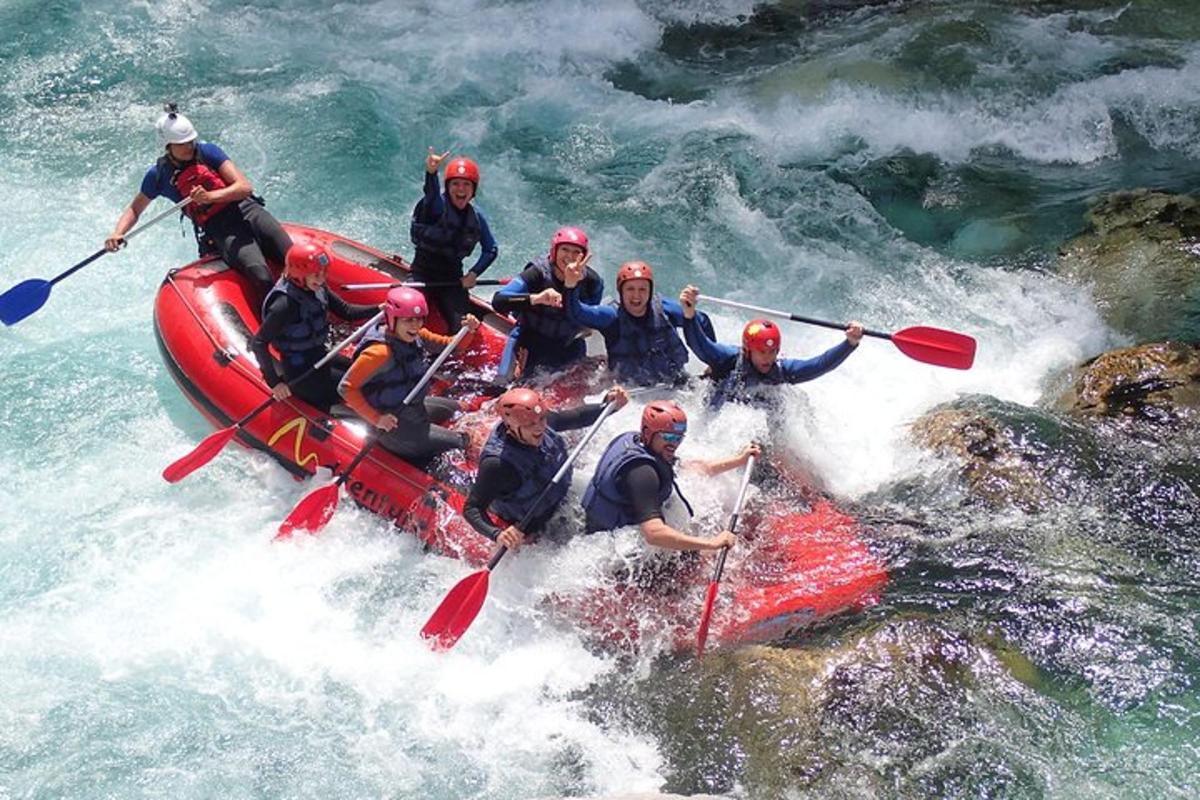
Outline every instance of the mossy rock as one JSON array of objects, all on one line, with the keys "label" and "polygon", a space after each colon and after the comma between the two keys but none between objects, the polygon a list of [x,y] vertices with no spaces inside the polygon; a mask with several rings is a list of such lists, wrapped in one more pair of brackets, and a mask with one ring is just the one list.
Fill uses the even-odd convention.
[{"label": "mossy rock", "polygon": [[1200,200],[1187,196],[1144,190],[1114,193],[1098,200],[1087,213],[1089,230],[1060,247],[1059,272],[1066,277],[1091,286],[1102,315],[1114,328],[1143,340],[1160,340],[1169,338],[1200,339]]},{"label": "mossy rock", "polygon": [[1160,342],[1110,351],[1090,360],[1083,365],[1072,387],[1059,403],[1074,413],[1093,417],[1121,415],[1143,419],[1157,424],[1172,426],[1194,423],[1200,413],[1200,346],[1176,342]]},{"label": "mossy rock", "polygon": [[1021,436],[1003,420],[980,408],[951,405],[937,407],[919,418],[911,427],[911,434],[914,441],[939,455],[952,457],[961,462],[960,476],[973,497],[991,507],[1014,505],[1029,511],[1037,511],[1044,507],[1052,494],[1041,478],[1043,470],[1037,462],[1037,454],[1024,447]]}]

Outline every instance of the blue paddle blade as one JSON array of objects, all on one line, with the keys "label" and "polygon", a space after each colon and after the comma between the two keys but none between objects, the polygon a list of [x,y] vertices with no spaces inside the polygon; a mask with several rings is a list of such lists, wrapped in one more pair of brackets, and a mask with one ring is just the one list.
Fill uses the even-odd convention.
[{"label": "blue paddle blade", "polygon": [[42,279],[29,279],[17,285],[0,295],[0,320],[7,326],[11,326],[37,311],[48,299],[52,285],[49,281]]}]

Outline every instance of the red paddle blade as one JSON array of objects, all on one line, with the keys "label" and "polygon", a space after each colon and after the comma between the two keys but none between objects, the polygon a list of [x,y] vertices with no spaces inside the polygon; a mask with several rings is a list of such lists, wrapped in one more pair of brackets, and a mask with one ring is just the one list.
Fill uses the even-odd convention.
[{"label": "red paddle blade", "polygon": [[718,581],[714,581],[709,584],[707,592],[704,610],[700,621],[697,638],[697,657],[702,657],[704,653],[710,622],[718,591],[719,585]]},{"label": "red paddle blade", "polygon": [[190,452],[166,467],[162,472],[162,476],[168,483],[176,483],[213,459],[236,434],[238,426],[231,426],[215,432],[206,437]]},{"label": "red paddle blade", "polygon": [[281,525],[275,538],[277,540],[289,538],[293,532],[300,530],[315,534],[327,524],[336,510],[340,497],[340,483],[331,483],[313,490],[298,503]]},{"label": "red paddle blade", "polygon": [[449,592],[421,630],[421,637],[426,639],[433,650],[442,651],[450,649],[470,626],[479,612],[487,595],[490,571],[486,568],[473,573],[459,581]]},{"label": "red paddle blade", "polygon": [[976,340],[969,336],[951,331],[931,327],[917,326],[904,329],[892,334],[892,341],[903,353],[916,360],[943,367],[966,370],[972,367],[976,350]]}]

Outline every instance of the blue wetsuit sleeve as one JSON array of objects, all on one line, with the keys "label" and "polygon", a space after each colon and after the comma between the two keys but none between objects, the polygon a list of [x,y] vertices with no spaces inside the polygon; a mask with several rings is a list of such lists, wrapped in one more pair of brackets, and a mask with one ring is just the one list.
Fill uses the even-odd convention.
[{"label": "blue wetsuit sleeve", "polygon": [[218,145],[208,142],[200,142],[198,148],[201,160],[212,169],[216,170],[229,159],[226,153]]},{"label": "blue wetsuit sleeve", "polygon": [[677,300],[669,298],[662,298],[662,307],[665,315],[674,327],[683,327],[685,320],[682,307]]},{"label": "blue wetsuit sleeve", "polygon": [[422,201],[418,205],[414,212],[418,222],[431,223],[439,219],[443,212],[444,207],[437,174],[425,172],[425,176]]},{"label": "blue wetsuit sleeve", "polygon": [[159,196],[158,166],[156,164],[148,169],[143,178],[139,190],[141,194],[152,200]]},{"label": "blue wetsuit sleeve", "polygon": [[718,343],[709,338],[702,326],[700,315],[698,314],[690,320],[685,320],[683,328],[686,343],[695,355],[706,364],[717,370],[732,366],[736,361],[739,354],[739,348]]},{"label": "blue wetsuit sleeve", "polygon": [[778,364],[787,383],[799,383],[814,379],[834,369],[842,363],[856,348],[847,341],[843,341],[820,355],[810,359],[779,359]]},{"label": "blue wetsuit sleeve", "polygon": [[[686,319],[683,314],[682,306],[676,299],[663,298],[662,303],[664,312],[671,324],[677,327],[684,327]],[[702,329],[710,339],[715,338],[711,321],[705,313],[697,310],[696,317],[700,324]]]},{"label": "blue wetsuit sleeve", "polygon": [[470,271],[477,276],[481,275],[496,259],[498,255],[498,246],[491,232],[485,216],[480,209],[476,208],[476,214],[480,227],[481,237],[480,241],[481,253],[477,261]]},{"label": "blue wetsuit sleeve", "polygon": [[513,313],[530,307],[529,296],[530,290],[524,279],[524,273],[514,277],[509,284],[503,287],[493,295],[492,305],[495,310],[504,313]]},{"label": "blue wetsuit sleeve", "polygon": [[616,308],[605,305],[582,303],[580,297],[580,292],[576,289],[566,289],[566,313],[569,320],[579,325],[599,330],[603,330],[615,324],[618,318],[618,313]]}]

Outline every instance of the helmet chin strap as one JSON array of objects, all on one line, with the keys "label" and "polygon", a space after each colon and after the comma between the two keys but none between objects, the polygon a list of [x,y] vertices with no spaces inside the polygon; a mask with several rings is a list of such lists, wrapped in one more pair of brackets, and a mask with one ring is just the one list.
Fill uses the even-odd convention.
[{"label": "helmet chin strap", "polygon": [[535,446],[541,442],[538,441],[531,441],[532,437],[528,436],[524,433],[528,426],[522,426],[510,431],[518,442],[530,446]]},{"label": "helmet chin strap", "polygon": [[183,167],[195,163],[199,163],[199,149],[195,144],[195,140],[189,143],[193,145],[192,155],[191,159],[183,161],[176,158],[171,148],[178,145],[169,144],[165,145],[166,154],[169,160],[175,165],[179,167]]}]

